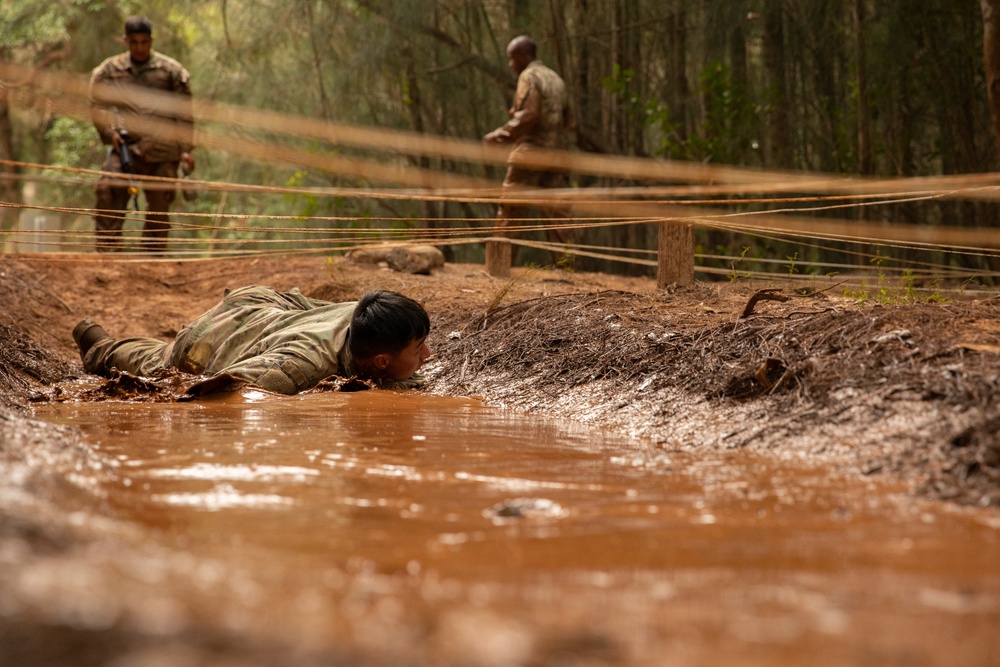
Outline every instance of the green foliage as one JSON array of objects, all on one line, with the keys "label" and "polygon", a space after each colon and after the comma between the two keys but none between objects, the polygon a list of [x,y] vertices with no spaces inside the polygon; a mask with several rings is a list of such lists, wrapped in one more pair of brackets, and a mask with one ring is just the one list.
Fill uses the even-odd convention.
[{"label": "green foliage", "polygon": [[849,288],[844,290],[844,295],[860,305],[864,305],[870,302],[880,305],[906,305],[920,303],[945,303],[949,301],[940,288],[940,282],[936,280],[932,282],[929,288],[918,287],[916,278],[911,270],[904,270],[896,281],[891,280],[882,269],[883,265],[887,258],[878,253],[870,261],[879,268],[875,285],[871,286],[864,280],[858,289]]},{"label": "green foliage", "polygon": [[618,100],[628,114],[640,121],[649,133],[660,138],[660,144],[654,151],[655,155],[676,159],[704,162],[739,163],[759,144],[755,137],[757,107],[749,95],[732,81],[731,70],[718,61],[708,65],[699,75],[699,87],[694,93],[705,101],[704,119],[695,132],[684,135],[680,120],[673,121],[667,104],[653,97],[644,98],[636,93],[636,72],[632,69],[624,69],[617,63],[613,64],[611,74],[600,80],[606,90]]},{"label": "green foliage", "polygon": [[85,166],[91,163],[93,159],[103,154],[100,142],[91,124],[83,120],[66,117],[56,117],[44,135],[44,140],[49,149],[49,162],[56,166],[70,167]]},{"label": "green foliage", "polygon": [[13,50],[26,47],[32,48],[38,45],[61,41],[67,37],[64,19],[64,9],[57,3],[41,3],[30,0],[5,0],[0,5],[0,50]]},{"label": "green foliage", "polygon": [[756,145],[755,105],[752,99],[733,81],[731,69],[720,62],[712,62],[699,75],[700,88],[698,92],[705,101],[704,121],[698,130],[685,141],[676,146],[669,144],[664,145],[664,154],[673,157],[682,157],[686,159],[730,164],[743,162],[747,154]]},{"label": "green foliage", "polygon": [[[104,155],[104,149],[89,122],[65,117],[60,117],[54,119],[43,135],[43,145],[49,149],[47,163],[57,167],[76,168],[89,168],[96,161],[99,165]],[[66,201],[81,202],[92,198],[93,189],[91,185],[79,184],[48,185],[44,183],[39,190],[39,198],[43,201]],[[43,172],[43,176],[63,178],[68,175],[64,172],[52,170]]]}]

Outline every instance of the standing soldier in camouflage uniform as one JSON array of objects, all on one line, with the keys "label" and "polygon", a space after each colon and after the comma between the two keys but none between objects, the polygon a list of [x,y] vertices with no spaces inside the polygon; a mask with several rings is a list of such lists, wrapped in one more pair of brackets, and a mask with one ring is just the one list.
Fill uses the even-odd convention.
[{"label": "standing soldier in camouflage uniform", "polygon": [[[507,47],[508,65],[518,77],[513,105],[508,111],[509,119],[506,124],[484,136],[484,142],[492,144],[514,144],[508,158],[508,168],[503,184],[504,196],[511,196],[518,188],[565,187],[565,175],[561,172],[536,170],[522,166],[525,158],[535,149],[562,148],[562,133],[569,120],[568,96],[565,84],[559,75],[536,59],[536,44],[530,37],[522,35],[513,39]],[[525,217],[527,210],[525,206],[505,203],[500,205],[497,215],[498,227],[508,227],[512,219]],[[510,259],[503,260],[502,256],[510,252],[510,244],[487,243],[487,264],[491,265],[489,254],[500,253],[499,266],[510,267]],[[549,237],[552,242],[573,243],[573,230],[562,227],[554,227],[549,230]],[[557,209],[547,209],[546,217],[562,216]],[[506,231],[505,236],[515,239],[516,233]]]},{"label": "standing soldier in camouflage uniform", "polygon": [[430,326],[428,315],[419,303],[399,293],[382,290],[366,293],[359,302],[333,303],[307,298],[298,289],[280,293],[268,287],[252,286],[226,292],[222,302],[181,330],[171,344],[151,338],[111,338],[101,326],[86,318],[72,331],[86,371],[109,377],[113,368],[138,375],[149,375],[162,368],[174,368],[191,374],[212,376],[189,389],[187,393],[202,394],[233,379],[249,382],[276,393],[293,394],[312,388],[322,380],[333,375],[390,382],[403,387],[420,385],[423,379],[413,375],[430,355],[426,340]]},{"label": "standing soldier in camouflage uniform", "polygon": [[[90,84],[91,118],[104,144],[110,147],[102,171],[114,174],[101,176],[96,187],[98,213],[94,216],[98,251],[121,250],[121,231],[129,200],[136,192],[122,185],[128,165],[123,169],[121,151],[124,143],[131,158],[131,174],[176,178],[179,164],[183,163],[188,172],[193,171],[195,163],[192,153],[193,127],[189,73],[178,61],[152,50],[152,25],[146,17],[130,17],[125,23],[123,39],[129,51],[107,59],[93,71]],[[174,186],[151,183],[143,187],[148,209],[141,244],[143,250],[164,252],[170,228],[169,209],[175,197]],[[178,95],[178,102],[164,106],[161,101],[144,94],[143,88]],[[126,126],[129,117],[156,122],[156,128],[138,130]]]}]

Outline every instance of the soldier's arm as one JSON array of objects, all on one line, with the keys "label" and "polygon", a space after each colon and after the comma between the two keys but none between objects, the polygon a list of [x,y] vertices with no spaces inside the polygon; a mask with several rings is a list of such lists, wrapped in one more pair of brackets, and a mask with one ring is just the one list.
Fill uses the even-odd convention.
[{"label": "soldier's arm", "polygon": [[180,136],[178,141],[182,158],[188,165],[189,170],[194,170],[194,159],[190,152],[194,149],[193,138],[194,130],[192,96],[190,85],[190,74],[182,67],[174,82],[174,92],[183,97],[179,117],[179,124]]},{"label": "soldier's arm", "polygon": [[276,351],[256,356],[223,369],[224,374],[246,381],[276,393],[295,394],[315,386],[322,377],[329,376],[329,372],[320,372],[312,362],[297,355]]},{"label": "soldier's arm", "polygon": [[518,84],[518,88],[508,122],[503,126],[486,135],[485,140],[489,143],[511,143],[530,133],[537,121],[541,112],[541,96],[537,86],[527,77],[520,77]]},{"label": "soldier's arm", "polygon": [[113,129],[115,120],[113,112],[106,100],[109,84],[104,68],[98,67],[93,72],[90,80],[89,89],[90,114],[93,125],[98,132],[103,143],[108,145],[112,145],[115,133]]}]

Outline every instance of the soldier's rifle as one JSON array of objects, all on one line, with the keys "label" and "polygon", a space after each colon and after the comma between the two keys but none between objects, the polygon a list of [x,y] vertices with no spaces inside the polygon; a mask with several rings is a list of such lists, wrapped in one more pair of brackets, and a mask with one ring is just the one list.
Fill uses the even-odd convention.
[{"label": "soldier's rifle", "polygon": [[126,204],[126,211],[130,203],[134,204],[133,209],[139,211],[137,195],[138,189],[132,177],[134,173],[134,164],[130,146],[135,140],[130,136],[121,116],[116,108],[113,108],[114,123],[111,129],[119,138],[117,149],[122,171],[127,176],[129,200]]}]

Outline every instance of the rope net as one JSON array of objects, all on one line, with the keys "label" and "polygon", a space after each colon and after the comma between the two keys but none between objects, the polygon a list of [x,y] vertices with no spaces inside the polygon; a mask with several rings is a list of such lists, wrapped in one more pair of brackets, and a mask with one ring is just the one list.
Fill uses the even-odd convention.
[{"label": "rope net", "polygon": [[[287,254],[340,254],[374,245],[417,243],[456,248],[480,248],[484,242],[502,238],[520,246],[633,267],[628,272],[650,272],[657,264],[654,234],[647,231],[664,223],[693,225],[704,239],[696,255],[695,273],[734,279],[844,280],[857,283],[873,276],[893,276],[930,285],[995,284],[1000,276],[1000,236],[995,229],[942,224],[939,220],[906,224],[885,219],[895,210],[930,210],[939,205],[993,206],[1000,197],[1000,174],[984,174],[896,179],[851,178],[826,174],[783,172],[547,150],[532,152],[530,167],[565,171],[595,185],[575,188],[503,191],[496,177],[506,160],[506,150],[476,142],[309,119],[195,99],[196,143],[202,152],[312,174],[351,185],[322,186],[280,185],[207,179],[110,174],[96,169],[0,159],[0,178],[19,186],[22,201],[0,201],[0,219],[10,220],[0,232],[0,247],[5,252],[47,252],[56,260],[62,254],[91,252],[99,240],[91,220],[96,213],[123,220],[126,256],[138,259],[203,260],[215,257]],[[89,117],[87,80],[76,75],[33,70],[0,61],[0,83],[9,89],[13,104],[86,121]],[[134,251],[145,215],[165,211],[97,209],[89,206],[97,180],[103,177],[119,187],[135,186],[139,191],[176,190],[198,193],[194,203],[178,198],[170,213],[172,231],[166,256]],[[500,203],[559,213],[497,223],[495,208]],[[126,115],[125,122],[144,134],[169,138],[175,129],[154,119]],[[573,229],[580,243],[569,244],[538,240],[556,228]],[[142,92],[144,107],[167,108],[176,102],[155,91]],[[718,252],[716,247],[743,248],[743,253]],[[637,239],[634,247],[621,247],[619,239]],[[345,215],[321,215],[321,211],[344,209]],[[781,247],[784,257],[768,252]]]}]

